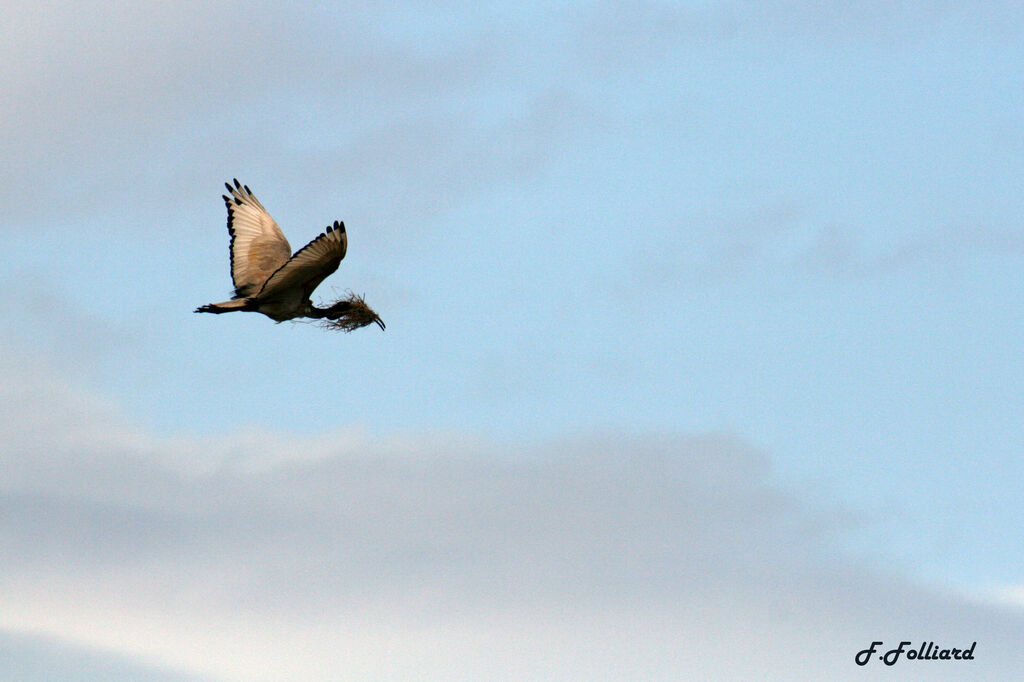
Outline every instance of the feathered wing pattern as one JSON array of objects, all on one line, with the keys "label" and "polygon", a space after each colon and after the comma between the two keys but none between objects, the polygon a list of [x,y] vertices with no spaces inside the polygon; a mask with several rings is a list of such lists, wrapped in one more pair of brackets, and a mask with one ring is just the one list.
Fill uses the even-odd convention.
[{"label": "feathered wing pattern", "polygon": [[276,293],[298,288],[304,292],[304,296],[308,298],[320,283],[337,269],[347,250],[347,236],[343,222],[335,221],[335,223],[297,252],[266,279],[265,284],[258,290],[257,297],[261,299],[272,299]]},{"label": "feathered wing pattern", "polygon": [[225,183],[230,195],[223,196],[228,212],[227,226],[231,239],[230,243],[231,273],[237,299],[255,295],[272,274],[288,262],[292,250],[278,225],[247,187],[242,185],[235,178],[233,186]]}]

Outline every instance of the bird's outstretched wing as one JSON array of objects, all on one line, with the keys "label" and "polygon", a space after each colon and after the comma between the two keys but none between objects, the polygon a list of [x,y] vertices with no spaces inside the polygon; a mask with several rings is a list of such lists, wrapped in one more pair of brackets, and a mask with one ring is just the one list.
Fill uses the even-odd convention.
[{"label": "bird's outstretched wing", "polygon": [[236,178],[233,186],[226,183],[229,194],[223,196],[228,212],[227,228],[231,237],[230,248],[231,272],[236,298],[250,297],[257,293],[270,276],[287,262],[291,253],[291,247],[275,221],[246,186],[241,185]]},{"label": "bird's outstretched wing", "polygon": [[271,298],[277,293],[300,288],[308,298],[319,284],[337,269],[347,250],[347,236],[343,222],[335,221],[335,223],[297,252],[283,265],[270,276],[257,295],[261,299]]}]

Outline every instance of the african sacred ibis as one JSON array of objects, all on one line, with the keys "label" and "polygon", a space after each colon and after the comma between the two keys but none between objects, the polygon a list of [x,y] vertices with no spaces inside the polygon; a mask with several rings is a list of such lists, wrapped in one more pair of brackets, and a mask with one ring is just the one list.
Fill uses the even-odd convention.
[{"label": "african sacred ibis", "polygon": [[321,234],[292,255],[289,243],[274,220],[248,188],[235,179],[233,185],[225,183],[230,195],[223,196],[228,214],[227,225],[230,236],[231,275],[235,289],[234,298],[228,301],[200,306],[194,312],[223,313],[237,311],[252,311],[261,313],[279,322],[303,317],[330,320],[327,326],[347,331],[374,323],[385,329],[382,319],[364,303],[361,297],[352,295],[325,308],[315,307],[309,297],[319,284],[337,269],[346,252],[347,238],[344,223],[337,220]]}]

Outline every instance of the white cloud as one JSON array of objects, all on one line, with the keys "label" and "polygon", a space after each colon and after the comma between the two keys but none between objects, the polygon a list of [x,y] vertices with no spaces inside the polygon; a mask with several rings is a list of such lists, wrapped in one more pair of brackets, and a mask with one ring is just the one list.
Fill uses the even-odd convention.
[{"label": "white cloud", "polygon": [[99,680],[132,680],[138,682],[200,682],[211,679],[186,673],[180,670],[156,668],[113,652],[84,649],[70,646],[65,642],[31,634],[0,631],[0,676],[7,680],[60,680],[64,682],[95,682]]},{"label": "white cloud", "polygon": [[[839,555],[834,548],[847,523],[842,509],[816,509],[773,481],[770,456],[725,433],[697,436],[603,433],[530,447],[464,441],[456,434],[384,438],[354,430],[307,437],[270,433],[222,434],[210,439],[153,437],[84,390],[61,384],[61,375],[28,365],[20,375],[4,368],[21,388],[4,394],[0,408],[30,428],[3,427],[4,460],[0,482],[0,540],[5,558],[0,593],[0,629],[41,634],[58,642],[226,679],[412,678],[417,679],[677,679],[681,677],[791,679],[796,672],[842,680],[864,676],[851,657],[874,639],[917,638],[958,643],[979,640],[974,679],[1005,679],[1024,670],[1016,645],[1024,615],[923,588]],[[895,672],[911,679],[939,679],[959,672],[948,667],[907,665]],[[34,423],[53,408],[58,416],[44,426]]]},{"label": "white cloud", "polygon": [[990,590],[991,598],[995,603],[1017,609],[1024,609],[1024,584],[1013,584],[1009,585],[1003,585]]},{"label": "white cloud", "polygon": [[[342,8],[256,6],[231,1],[177,5],[173,12],[155,3],[14,3],[0,20],[14,40],[0,69],[6,93],[0,107],[0,135],[8,162],[0,173],[6,228],[62,220],[50,210],[57,193],[64,208],[73,203],[78,221],[117,202],[123,212],[150,218],[154,202],[180,209],[181,188],[193,191],[196,174],[207,183],[210,174],[224,178],[266,165],[275,154],[309,152],[291,136],[297,126],[329,147],[348,144],[369,125],[390,121],[405,110],[431,110],[448,95],[485,81],[496,60],[494,44],[482,35],[451,33],[443,43],[395,40],[385,26],[395,17],[368,4],[348,3]],[[125,187],[137,193],[126,203]]]}]

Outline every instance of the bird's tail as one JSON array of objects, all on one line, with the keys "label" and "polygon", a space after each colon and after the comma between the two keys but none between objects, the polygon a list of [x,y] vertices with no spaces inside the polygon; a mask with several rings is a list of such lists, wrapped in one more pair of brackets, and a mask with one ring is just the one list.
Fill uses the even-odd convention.
[{"label": "bird's tail", "polygon": [[207,304],[199,307],[194,310],[196,314],[201,312],[218,314],[235,311],[239,311],[252,310],[252,299],[248,298],[239,298],[224,302]]}]

